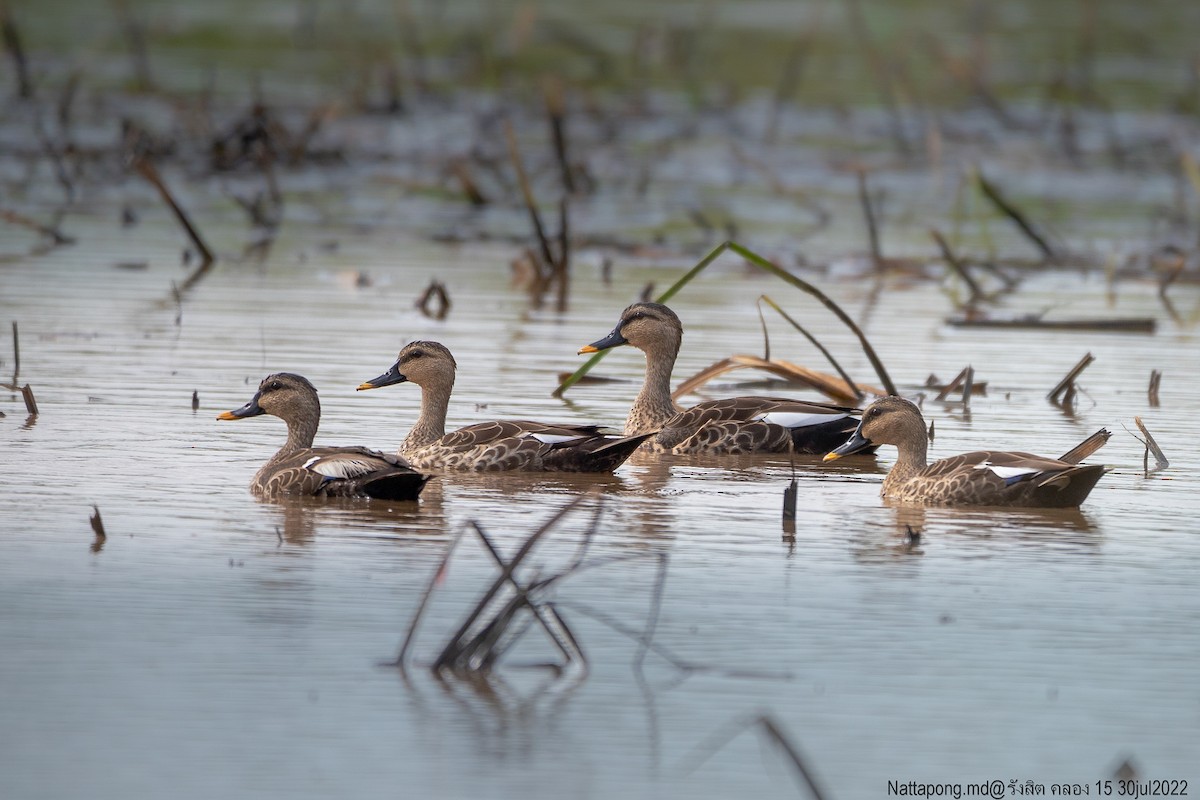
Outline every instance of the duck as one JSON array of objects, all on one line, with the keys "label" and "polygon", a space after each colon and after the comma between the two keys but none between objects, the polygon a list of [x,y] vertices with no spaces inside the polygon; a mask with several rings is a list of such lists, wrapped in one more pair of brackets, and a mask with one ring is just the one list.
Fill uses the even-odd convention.
[{"label": "duck", "polygon": [[281,449],[257,471],[250,484],[250,491],[258,497],[273,498],[283,495],[372,498],[397,501],[416,501],[428,478],[402,459],[362,447],[313,447],[321,413],[317,390],[305,377],[296,374],[281,372],[264,377],[251,400],[239,408],[219,414],[217,420],[239,420],[262,415],[276,416],[286,423],[289,437]]},{"label": "duck", "polygon": [[626,461],[637,448],[657,431],[633,436],[609,436],[597,425],[552,424],[523,420],[490,421],[470,425],[446,434],[445,421],[458,366],[449,349],[439,342],[414,340],[401,349],[394,364],[387,372],[356,387],[361,391],[407,382],[415,384],[421,388],[421,409],[417,420],[399,448],[399,455],[419,469],[447,472],[456,471],[534,471],[610,473]]},{"label": "duck", "polygon": [[1093,452],[1107,440],[1109,434],[1104,429],[1057,460],[1024,452],[996,451],[977,451],[951,456],[931,463],[927,462],[927,429],[920,410],[913,402],[896,395],[877,399],[864,410],[860,424],[850,439],[826,455],[824,460],[829,461],[882,444],[895,445],[899,457],[883,481],[881,496],[903,504],[933,506],[1003,506],[1037,508],[1074,508],[1081,505],[1108,468],[1103,465],[1079,464],[1079,459]]},{"label": "duck", "polygon": [[671,398],[671,374],[681,346],[683,330],[679,317],[665,304],[641,301],[625,308],[615,328],[606,336],[579,349],[579,354],[595,353],[627,344],[645,353],[646,367],[644,383],[631,408],[623,430],[626,437],[659,431],[646,445],[648,451],[724,455],[792,452],[821,455],[844,441],[857,427],[857,409],[828,404],[773,397],[743,396],[703,402],[682,411]]}]

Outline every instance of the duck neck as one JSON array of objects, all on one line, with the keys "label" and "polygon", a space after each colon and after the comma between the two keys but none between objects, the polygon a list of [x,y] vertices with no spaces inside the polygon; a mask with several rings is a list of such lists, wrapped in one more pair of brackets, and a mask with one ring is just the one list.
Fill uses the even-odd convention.
[{"label": "duck neck", "polygon": [[904,439],[896,444],[898,455],[897,460],[885,478],[882,490],[884,496],[888,495],[892,489],[905,483],[926,467],[927,462],[928,439],[923,425],[919,425],[913,430],[908,432]]},{"label": "duck neck", "polygon": [[679,348],[679,341],[660,344],[645,349],[646,369],[644,384],[633,404],[625,428],[625,436],[637,435],[658,429],[678,411],[671,397],[671,376]]},{"label": "duck neck", "polygon": [[454,378],[450,377],[449,381],[441,381],[421,386],[421,410],[417,421],[412,427],[401,448],[402,452],[423,447],[436,441],[445,435],[445,420],[447,415],[450,396],[453,388]]},{"label": "duck neck", "polygon": [[271,467],[295,453],[312,447],[319,426],[320,416],[319,401],[314,397],[310,403],[306,403],[304,407],[289,409],[287,414],[281,417],[287,425],[288,435],[286,442],[280,449],[261,469],[260,473],[269,472]]}]

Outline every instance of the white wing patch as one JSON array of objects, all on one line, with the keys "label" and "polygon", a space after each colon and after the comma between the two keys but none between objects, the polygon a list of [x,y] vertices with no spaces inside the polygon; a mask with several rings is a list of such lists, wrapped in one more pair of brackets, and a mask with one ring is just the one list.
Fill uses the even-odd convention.
[{"label": "white wing patch", "polygon": [[523,438],[532,438],[545,444],[555,445],[575,441],[579,441],[585,438],[577,435],[557,435],[545,433],[526,433]]},{"label": "white wing patch", "polygon": [[1008,482],[1024,477],[1038,474],[1043,471],[1041,469],[1026,467],[1007,467],[994,465],[985,461],[985,462],[975,465],[974,469],[988,469],[1001,478]]},{"label": "white wing patch", "polygon": [[335,456],[315,456],[304,463],[304,467],[326,477],[333,478],[353,478],[373,471],[380,468],[378,461],[362,459],[358,457],[343,455]]},{"label": "white wing patch", "polygon": [[847,418],[847,414],[808,414],[797,412],[772,411],[755,416],[754,421],[760,421],[792,429],[801,428]]}]

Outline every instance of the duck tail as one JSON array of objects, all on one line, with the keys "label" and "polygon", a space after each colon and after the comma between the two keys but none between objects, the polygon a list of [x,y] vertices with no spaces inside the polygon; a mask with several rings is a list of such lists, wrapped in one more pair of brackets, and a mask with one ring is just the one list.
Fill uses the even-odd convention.
[{"label": "duck tail", "polygon": [[416,501],[430,476],[424,475],[402,466],[394,469],[382,470],[364,478],[360,484],[360,491],[369,497],[377,499],[397,501]]},{"label": "duck tail", "polygon": [[1087,497],[1102,476],[1110,469],[1103,465],[1076,465],[1049,475],[1036,484],[1035,492],[1044,507],[1078,507]]},{"label": "duck tail", "polygon": [[[598,437],[581,445],[582,452],[561,451],[562,456],[555,468],[565,471],[596,473],[611,473],[628,459],[643,442],[657,435],[658,430],[633,436],[614,438]],[[551,459],[547,457],[548,466]]]}]

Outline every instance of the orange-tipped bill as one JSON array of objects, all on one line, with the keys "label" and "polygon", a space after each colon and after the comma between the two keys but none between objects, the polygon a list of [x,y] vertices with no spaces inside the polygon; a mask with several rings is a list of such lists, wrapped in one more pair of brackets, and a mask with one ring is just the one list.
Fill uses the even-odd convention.
[{"label": "orange-tipped bill", "polygon": [[408,380],[399,370],[399,361],[385,373],[369,381],[361,383],[357,388],[358,391],[369,390],[404,382]]},{"label": "orange-tipped bill", "polygon": [[216,419],[221,420],[235,420],[264,414],[266,413],[259,404],[260,393],[256,393],[252,399],[242,407],[234,410],[221,413]]},{"label": "orange-tipped bill", "polygon": [[578,354],[589,354],[598,352],[622,345],[627,344],[627,340],[621,334],[618,326],[605,337],[590,344],[584,346],[579,349]]},{"label": "orange-tipped bill", "polygon": [[858,453],[875,447],[874,443],[860,434],[861,426],[856,430],[850,440],[825,455],[822,461],[832,461],[847,455]]}]

